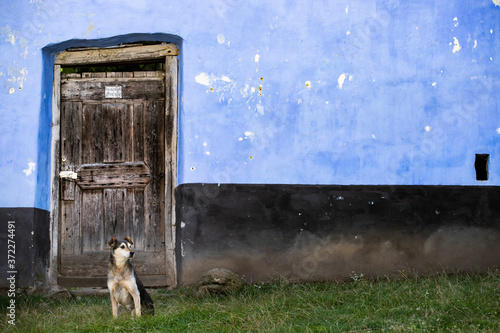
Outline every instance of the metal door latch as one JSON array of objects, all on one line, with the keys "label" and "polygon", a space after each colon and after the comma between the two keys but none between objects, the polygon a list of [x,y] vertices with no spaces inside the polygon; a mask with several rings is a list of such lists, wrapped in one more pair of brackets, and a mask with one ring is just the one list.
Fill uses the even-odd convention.
[{"label": "metal door latch", "polygon": [[78,178],[78,174],[76,172],[70,171],[61,171],[59,174],[60,178],[65,179],[71,179],[76,180]]}]

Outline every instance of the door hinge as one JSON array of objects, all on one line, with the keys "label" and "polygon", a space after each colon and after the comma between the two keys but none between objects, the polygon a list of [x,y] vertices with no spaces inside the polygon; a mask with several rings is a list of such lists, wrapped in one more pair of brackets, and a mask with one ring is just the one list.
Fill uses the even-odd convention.
[{"label": "door hinge", "polygon": [[76,172],[70,171],[62,171],[59,173],[59,177],[63,179],[71,179],[76,180],[78,178],[78,174]]}]

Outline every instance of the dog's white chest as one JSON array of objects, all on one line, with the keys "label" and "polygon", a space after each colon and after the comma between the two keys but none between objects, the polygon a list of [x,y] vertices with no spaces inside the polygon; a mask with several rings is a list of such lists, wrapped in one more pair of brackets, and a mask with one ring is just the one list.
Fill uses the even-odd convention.
[{"label": "dog's white chest", "polygon": [[130,310],[134,309],[134,303],[132,295],[130,294],[128,290],[118,285],[115,292],[113,296],[116,300],[118,304]]}]

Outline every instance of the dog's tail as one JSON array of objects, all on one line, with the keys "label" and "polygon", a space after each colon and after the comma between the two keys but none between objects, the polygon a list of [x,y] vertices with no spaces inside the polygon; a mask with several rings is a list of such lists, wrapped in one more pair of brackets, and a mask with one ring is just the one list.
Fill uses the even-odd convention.
[{"label": "dog's tail", "polygon": [[144,309],[146,315],[147,314],[154,316],[154,305],[152,300],[150,296],[144,288],[144,292],[142,293],[141,294],[141,305]]}]

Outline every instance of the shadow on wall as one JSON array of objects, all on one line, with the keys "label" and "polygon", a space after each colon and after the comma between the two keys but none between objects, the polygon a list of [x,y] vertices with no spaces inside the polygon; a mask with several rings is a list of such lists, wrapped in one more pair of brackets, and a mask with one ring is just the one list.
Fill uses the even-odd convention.
[{"label": "shadow on wall", "polygon": [[293,281],[305,281],[344,280],[360,274],[367,276],[395,276],[401,272],[422,274],[440,272],[444,269],[467,271],[485,270],[500,264],[500,227],[498,209],[492,204],[499,199],[500,191],[493,187],[437,187],[341,186],[245,185],[222,185],[213,193],[212,185],[184,184],[178,188],[177,199],[178,209],[177,256],[181,285],[195,282],[204,271],[218,267],[230,269],[252,282],[284,277]]},{"label": "shadow on wall", "polygon": [[205,271],[214,267],[222,267],[237,272],[250,282],[261,281],[283,277],[293,281],[312,281],[345,280],[361,274],[368,277],[387,276],[397,276],[402,272],[423,274],[440,272],[446,269],[465,271],[481,271],[498,265],[500,252],[500,234],[498,230],[490,229],[449,227],[440,229],[427,238],[418,240],[413,237],[365,235],[366,237],[351,237],[336,240],[330,236],[323,238],[307,233],[301,236],[299,241],[288,249],[272,253],[268,253],[242,248],[238,251],[230,251],[216,255],[185,256],[181,283],[193,283]]}]

